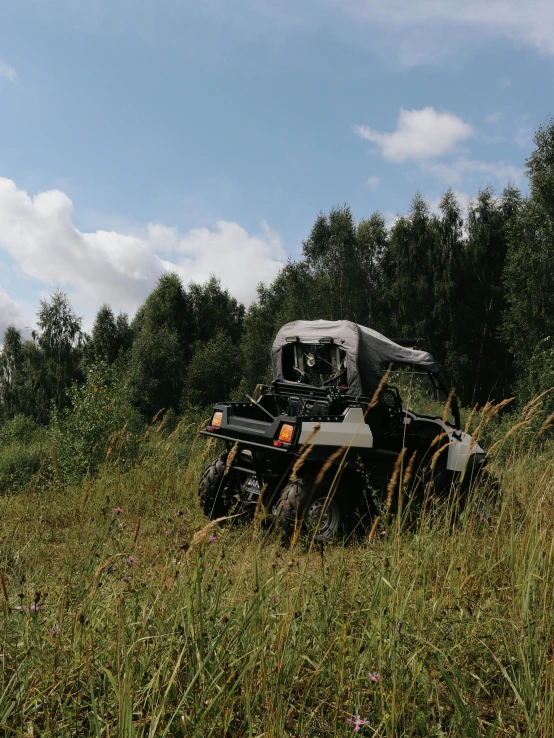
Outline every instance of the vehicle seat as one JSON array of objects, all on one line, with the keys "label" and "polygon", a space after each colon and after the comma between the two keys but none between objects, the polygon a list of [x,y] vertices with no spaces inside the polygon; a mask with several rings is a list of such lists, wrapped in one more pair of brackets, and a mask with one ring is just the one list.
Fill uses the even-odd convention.
[{"label": "vehicle seat", "polygon": [[399,392],[397,388],[386,384],[381,393],[381,399],[388,411],[388,421],[383,429],[384,434],[389,435],[396,435],[403,432],[403,414],[402,403]]},{"label": "vehicle seat", "polygon": [[304,407],[305,403],[303,399],[294,397],[288,398],[287,414],[292,417],[302,415],[304,411]]},{"label": "vehicle seat", "polygon": [[316,401],[312,403],[306,403],[305,410],[305,414],[313,416],[323,416],[329,414],[329,403],[322,401]]}]

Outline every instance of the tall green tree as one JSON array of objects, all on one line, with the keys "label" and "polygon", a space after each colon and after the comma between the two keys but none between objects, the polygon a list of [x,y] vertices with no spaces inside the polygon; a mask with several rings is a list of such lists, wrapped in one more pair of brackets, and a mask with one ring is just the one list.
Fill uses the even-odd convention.
[{"label": "tall green tree", "polygon": [[541,382],[536,369],[542,365],[545,385],[550,381],[550,372],[547,368],[552,355],[550,340],[554,335],[554,272],[551,267],[554,260],[554,120],[551,118],[537,130],[534,138],[535,148],[526,163],[530,186],[530,196],[520,201],[507,228],[508,247],[504,275],[504,291],[507,303],[502,326],[502,335],[514,358],[518,374],[520,392],[524,401],[526,393],[540,390]]},{"label": "tall green tree", "polygon": [[32,333],[40,354],[34,357],[36,362],[35,369],[40,377],[40,387],[36,397],[38,413],[42,420],[46,419],[45,413],[52,403],[58,410],[68,405],[67,391],[73,382],[82,379],[80,364],[84,337],[81,318],[77,317],[66,294],[57,289],[48,300],[42,300],[37,316],[38,331]]},{"label": "tall green tree", "polygon": [[379,212],[373,214],[367,219],[363,219],[356,225],[356,241],[355,258],[358,274],[354,282],[356,310],[350,317],[354,321],[378,330],[382,330],[385,319],[383,259],[388,247],[388,233],[384,218]]},{"label": "tall green tree", "polygon": [[318,284],[318,292],[312,299],[319,312],[318,317],[333,319],[353,319],[357,315],[363,277],[360,272],[357,257],[357,238],[356,227],[350,208],[345,206],[340,208],[333,208],[328,215],[320,214],[316,220],[308,238],[303,244],[303,253],[305,260]]},{"label": "tall green tree", "polygon": [[462,295],[461,287],[465,270],[464,256],[463,219],[461,207],[453,192],[450,188],[442,198],[439,205],[441,213],[438,224],[438,240],[436,258],[434,262],[434,290],[435,304],[434,317],[438,320],[437,333],[440,340],[444,340],[452,350],[456,346],[460,327],[460,316],[459,306]]},{"label": "tall green tree", "polygon": [[189,349],[194,338],[193,333],[193,319],[191,302],[180,278],[176,273],[168,273],[160,277],[155,288],[139,308],[131,325],[134,335],[144,330],[155,330],[165,328],[176,334],[180,345],[185,352]]},{"label": "tall green tree", "polygon": [[132,331],[129,324],[128,316],[122,312],[116,318],[110,306],[105,304],[98,310],[93,327],[89,351],[95,361],[103,361],[110,365],[123,353],[130,348],[132,341]]},{"label": "tall green tree", "polygon": [[222,332],[230,337],[234,344],[238,343],[242,335],[245,310],[244,305],[231,296],[228,290],[222,288],[220,281],[212,276],[206,283],[202,284],[191,283],[188,288],[188,295],[190,302],[194,337],[196,341],[205,342],[215,337],[218,332]]},{"label": "tall green tree", "polygon": [[6,419],[16,414],[18,410],[17,391],[17,376],[21,368],[23,357],[23,343],[21,333],[15,326],[11,325],[6,329],[3,339],[3,345],[0,354],[0,419]]},{"label": "tall green tree", "polygon": [[11,325],[5,333],[3,348],[0,354],[0,419],[4,421],[12,418],[17,415],[23,415],[43,423],[48,421],[50,408],[49,399],[45,392],[45,388],[43,383],[44,371],[43,361],[44,357],[37,344],[36,340],[23,340],[20,332]]},{"label": "tall green tree", "polygon": [[41,301],[37,317],[37,329],[33,331],[31,339],[24,341],[20,333],[11,325],[4,336],[4,344],[0,357],[0,396],[1,412],[4,417],[12,417],[17,414],[22,414],[33,418],[40,423],[48,422],[51,408],[60,409],[68,405],[68,389],[73,383],[82,380],[81,365],[84,337],[81,327],[81,319],[75,314],[68,298],[62,291],[56,290],[49,300]]},{"label": "tall green tree", "polygon": [[132,402],[147,419],[151,419],[160,411],[178,408],[183,389],[186,367],[182,348],[176,332],[165,325],[156,330],[147,327],[136,335],[130,352],[126,377]]},{"label": "tall green tree", "polygon": [[193,320],[190,300],[178,275],[174,274],[165,274],[159,278],[157,285],[137,312],[132,324],[133,342],[129,355],[127,374],[134,404],[148,417],[152,417],[160,410],[177,409],[182,395],[187,364],[190,359],[193,341]]},{"label": "tall green tree", "polygon": [[541,209],[551,220],[554,215],[554,192],[553,188],[554,168],[554,118],[550,117],[545,123],[538,128],[534,136],[535,148],[525,164],[530,185],[530,198],[534,205]]},{"label": "tall green tree", "polygon": [[470,359],[466,384],[465,401],[471,404],[483,403],[490,399],[500,399],[508,394],[513,377],[512,359],[500,337],[500,328],[506,306],[503,281],[508,245],[508,230],[511,221],[519,207],[520,195],[516,188],[508,186],[499,198],[490,187],[481,190],[469,206],[466,225],[467,233],[466,274],[462,293],[467,314],[460,316],[466,338],[466,351]]},{"label": "tall green tree", "polygon": [[131,348],[133,337],[133,332],[129,320],[129,316],[125,313],[121,312],[117,315],[116,322],[116,332],[119,354],[124,354]]},{"label": "tall green tree", "polygon": [[383,258],[383,274],[386,281],[385,292],[385,302],[387,314],[386,329],[389,335],[400,337],[413,337],[421,339],[426,348],[439,354],[445,354],[440,342],[441,331],[435,320],[435,281],[436,277],[435,264],[440,252],[440,226],[438,218],[430,212],[429,205],[419,193],[413,199],[409,214],[398,219],[391,228],[387,250]]},{"label": "tall green tree", "polygon": [[229,399],[230,394],[238,385],[242,376],[242,366],[240,354],[228,333],[219,330],[212,338],[204,342],[198,342],[187,370],[184,397],[184,402],[203,407],[218,401],[223,401]]},{"label": "tall green tree", "polygon": [[503,324],[503,334],[514,357],[519,371],[524,371],[526,365],[539,342],[546,336],[554,334],[554,306],[552,298],[554,291],[554,275],[552,269],[554,254],[554,232],[541,205],[531,198],[523,201],[520,212],[509,230],[509,248],[504,275],[504,281],[508,307]]}]

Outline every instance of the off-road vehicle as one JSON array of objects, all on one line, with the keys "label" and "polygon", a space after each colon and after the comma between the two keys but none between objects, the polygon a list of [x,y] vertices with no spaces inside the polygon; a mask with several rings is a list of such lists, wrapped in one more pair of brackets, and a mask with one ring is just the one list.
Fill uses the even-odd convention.
[{"label": "off-road vehicle", "polygon": [[[430,354],[389,339],[375,331],[352,322],[319,320],[288,322],[278,333],[272,347],[273,381],[268,385],[259,385],[249,402],[222,402],[214,405],[211,421],[202,434],[224,442],[226,450],[205,469],[199,485],[200,507],[212,519],[237,513],[248,518],[259,504],[286,537],[296,529],[309,530],[316,542],[323,542],[347,531],[357,517],[375,514],[381,505],[396,506],[403,475],[411,477],[410,488],[413,499],[430,488],[438,495],[459,494],[483,471],[487,455],[471,436],[461,431],[458,404],[445,373]],[[403,408],[398,388],[390,383],[392,376],[407,376],[414,370],[430,379],[433,391],[444,398],[453,420],[448,421],[439,416],[423,415]]]}]

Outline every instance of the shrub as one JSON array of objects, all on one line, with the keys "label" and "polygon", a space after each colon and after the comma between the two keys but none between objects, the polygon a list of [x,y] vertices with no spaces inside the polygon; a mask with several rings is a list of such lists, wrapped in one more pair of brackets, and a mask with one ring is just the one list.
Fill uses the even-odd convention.
[{"label": "shrub", "polygon": [[[526,403],[532,400],[540,394],[554,387],[554,339],[550,336],[545,336],[537,345],[524,371],[521,372],[520,379],[518,385],[518,394],[521,400]],[[543,406],[546,411],[551,412],[554,407],[554,397],[546,397]]]},{"label": "shrub", "polygon": [[43,466],[43,460],[48,456],[48,444],[45,429],[40,427],[30,418],[17,414],[13,419],[6,421],[0,429],[0,492],[4,493],[17,490],[26,486]]},{"label": "shrub", "polygon": [[71,407],[59,413],[53,411],[51,426],[52,437],[56,446],[59,468],[64,477],[74,477],[84,474],[94,474],[105,459],[115,462],[127,462],[136,456],[138,438],[142,425],[142,417],[130,402],[128,385],[106,363],[100,362],[88,368],[83,385],[74,385],[69,392]]},{"label": "shrub", "polygon": [[29,443],[36,435],[39,429],[33,419],[22,414],[18,414],[11,419],[5,422],[0,428],[0,448],[13,443]]}]

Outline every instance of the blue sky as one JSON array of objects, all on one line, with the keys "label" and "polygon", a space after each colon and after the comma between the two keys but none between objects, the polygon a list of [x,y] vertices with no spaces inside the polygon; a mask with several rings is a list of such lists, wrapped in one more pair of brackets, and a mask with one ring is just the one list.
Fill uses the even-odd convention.
[{"label": "blue sky", "polygon": [[250,303],[259,280],[270,281],[288,256],[297,256],[318,212],[348,202],[358,219],[379,209],[389,221],[406,209],[418,188],[433,205],[450,185],[464,202],[489,183],[499,191],[511,179],[525,189],[524,163],[531,150],[533,130],[553,112],[554,3],[537,0],[465,0],[305,0],[301,3],[284,0],[180,0],[20,0],[2,5],[0,35],[0,331],[11,321],[30,326],[40,299],[58,285],[68,292],[87,327],[103,301],[132,314],[165,269],[176,269],[185,281],[206,279],[213,272],[239,298]]}]

